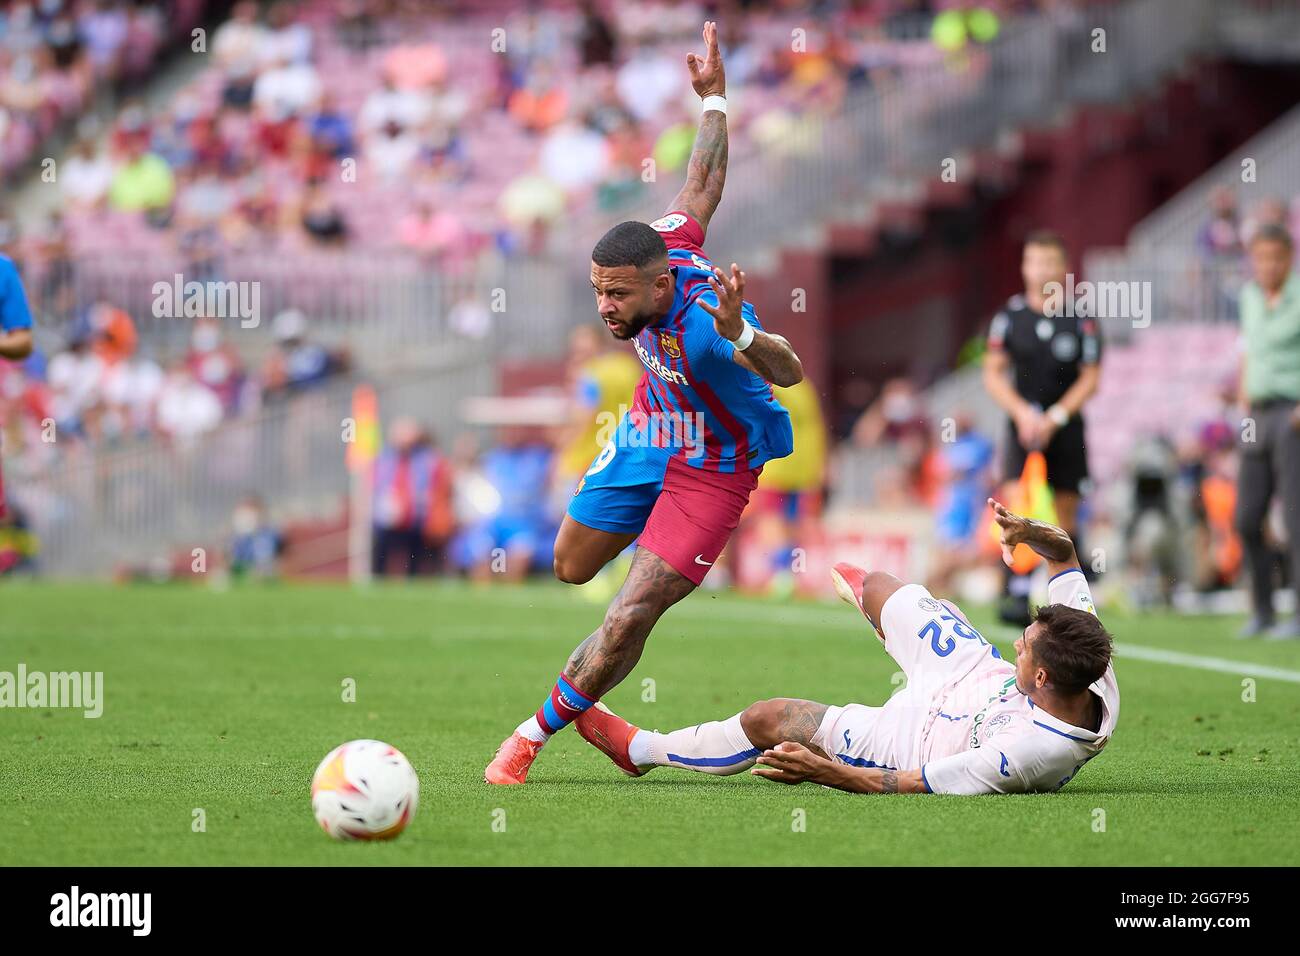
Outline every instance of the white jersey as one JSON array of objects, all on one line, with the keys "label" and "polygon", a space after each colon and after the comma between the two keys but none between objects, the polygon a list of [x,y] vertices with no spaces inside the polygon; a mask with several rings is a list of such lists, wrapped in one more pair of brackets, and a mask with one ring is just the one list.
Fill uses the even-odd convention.
[{"label": "white jersey", "polygon": [[[1113,732],[1119,712],[1119,693],[1112,664],[1089,689],[1101,699],[1102,717],[1098,732],[1070,725],[1044,711],[1016,689],[1014,665],[991,656],[986,664],[971,671],[936,698],[921,736],[920,752],[924,782],[933,793],[970,794],[1056,791],[1066,784],[1087,761],[1101,752]],[[1048,583],[1048,601],[1096,613],[1084,574],[1076,569],[1056,574]]]}]

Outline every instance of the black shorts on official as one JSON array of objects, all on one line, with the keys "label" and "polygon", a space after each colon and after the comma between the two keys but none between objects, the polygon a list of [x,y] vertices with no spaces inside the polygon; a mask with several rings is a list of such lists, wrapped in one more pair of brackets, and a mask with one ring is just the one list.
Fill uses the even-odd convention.
[{"label": "black shorts on official", "polygon": [[[1056,431],[1045,450],[1047,477],[1048,482],[1054,490],[1078,493],[1084,480],[1088,477],[1088,472],[1083,419],[1076,415],[1071,418],[1064,427]],[[1008,421],[1004,455],[1004,473],[1006,481],[1018,480],[1023,470],[1027,454],[1017,438],[1014,423]]]}]

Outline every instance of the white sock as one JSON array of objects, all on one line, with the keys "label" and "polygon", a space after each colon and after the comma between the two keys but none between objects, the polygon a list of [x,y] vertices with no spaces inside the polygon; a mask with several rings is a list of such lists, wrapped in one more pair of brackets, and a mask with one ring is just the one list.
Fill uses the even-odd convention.
[{"label": "white sock", "polygon": [[731,775],[745,771],[753,765],[761,750],[752,744],[742,729],[740,713],[725,720],[705,723],[664,734],[644,730],[635,735],[629,746],[631,762],[641,765],[669,766],[717,775]]},{"label": "white sock", "polygon": [[532,741],[537,742],[544,743],[549,740],[552,735],[543,730],[535,715],[530,717],[516,728],[516,733]]},{"label": "white sock", "polygon": [[656,732],[639,729],[629,743],[629,760],[638,767],[653,766],[654,762],[650,754],[650,741],[653,736],[660,736]]}]

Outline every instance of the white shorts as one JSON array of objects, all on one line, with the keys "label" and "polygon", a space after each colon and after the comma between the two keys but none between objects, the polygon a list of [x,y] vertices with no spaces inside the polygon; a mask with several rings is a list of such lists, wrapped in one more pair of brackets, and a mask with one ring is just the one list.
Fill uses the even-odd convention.
[{"label": "white shorts", "polygon": [[922,743],[938,720],[958,721],[962,714],[945,714],[944,701],[961,681],[971,675],[1001,668],[999,652],[968,623],[956,605],[934,598],[923,585],[908,584],[893,593],[882,608],[880,625],[885,637],[885,648],[906,675],[907,683],[882,706],[855,704],[829,707],[812,742],[832,758],[854,766],[911,769],[921,766]]},{"label": "white shorts", "polygon": [[829,707],[811,742],[833,759],[856,767],[878,767],[888,769],[909,769],[919,766],[919,751],[922,732],[929,716],[930,702],[921,698],[909,688],[902,688],[882,706],[877,707],[854,703]]}]

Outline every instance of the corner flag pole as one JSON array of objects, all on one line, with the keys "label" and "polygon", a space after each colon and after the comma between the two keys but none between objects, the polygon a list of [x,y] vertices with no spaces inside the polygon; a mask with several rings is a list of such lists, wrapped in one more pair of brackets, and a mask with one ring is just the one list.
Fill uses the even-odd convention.
[{"label": "corner flag pole", "polygon": [[377,398],[373,387],[362,384],[354,389],[352,399],[353,440],[346,447],[346,465],[349,471],[350,500],[348,538],[348,566],[349,580],[355,585],[365,585],[371,582],[373,463],[378,454],[379,432],[377,409]]}]

